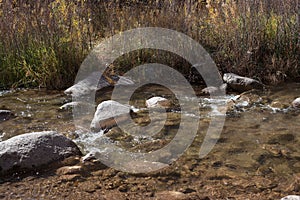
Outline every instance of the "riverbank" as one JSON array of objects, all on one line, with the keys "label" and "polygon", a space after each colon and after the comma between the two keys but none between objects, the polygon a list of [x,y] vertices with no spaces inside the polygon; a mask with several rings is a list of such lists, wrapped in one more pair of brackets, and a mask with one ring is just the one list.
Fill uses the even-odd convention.
[{"label": "riverbank", "polygon": [[[160,27],[172,29],[188,35],[200,44],[208,51],[222,73],[230,72],[260,80],[265,84],[274,84],[292,80],[299,80],[300,75],[299,62],[300,43],[299,34],[299,6],[297,0],[277,1],[271,3],[267,0],[259,1],[197,1],[139,1],[120,1],[116,2],[98,1],[65,1],[56,0],[51,3],[40,1],[16,3],[6,2],[0,2],[1,27],[0,40],[0,88],[35,87],[45,87],[49,89],[65,89],[73,84],[77,71],[84,59],[94,47],[105,38],[126,30],[141,27]],[[189,64],[180,57],[166,52],[145,49],[124,55],[114,63],[114,71],[120,75],[132,68],[143,63],[156,62],[168,65],[178,70],[190,81],[197,81]]]}]

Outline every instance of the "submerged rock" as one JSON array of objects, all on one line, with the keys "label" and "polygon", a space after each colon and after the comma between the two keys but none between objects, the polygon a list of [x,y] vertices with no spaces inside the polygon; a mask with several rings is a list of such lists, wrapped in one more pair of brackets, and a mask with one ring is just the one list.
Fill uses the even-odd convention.
[{"label": "submerged rock", "polygon": [[210,86],[205,88],[201,90],[203,92],[201,93],[210,94],[215,94],[223,92],[225,93],[226,92],[227,84],[225,84],[227,83],[223,84],[219,87]]},{"label": "submerged rock", "polygon": [[289,105],[279,101],[274,100],[276,101],[273,101],[271,102],[270,107],[278,110],[282,110],[288,108],[289,106]]},{"label": "submerged rock", "polygon": [[100,79],[99,77],[99,73],[95,72],[96,73],[93,73],[83,80],[80,81],[74,85],[69,88],[65,90],[65,94],[71,95],[74,96],[81,96],[86,95],[92,92],[94,92],[103,88],[116,85],[131,85],[135,83],[130,79],[126,77],[115,75],[107,76],[109,75],[102,75]]},{"label": "submerged rock", "polygon": [[188,199],[188,196],[185,194],[181,192],[175,191],[161,191],[163,192],[159,192],[155,194],[156,199],[159,200],[164,200],[168,199],[177,200],[183,200]]},{"label": "submerged rock", "polygon": [[296,98],[292,103],[292,107],[296,108],[300,108],[300,97],[298,98]]},{"label": "submerged rock", "polygon": [[228,84],[229,87],[239,92],[244,92],[249,90],[256,89],[262,90],[264,86],[263,85],[262,83],[256,80],[249,78],[240,76],[233,73],[225,73],[223,76],[223,78],[224,82]]},{"label": "submerged rock", "polygon": [[147,161],[136,161],[132,160],[134,161],[128,161],[130,162],[126,163],[122,166],[122,170],[132,173],[145,173],[168,167],[170,165],[161,162]]},{"label": "submerged rock", "polygon": [[280,199],[282,200],[300,200],[300,196],[294,195],[289,195],[287,196]]},{"label": "submerged rock", "polygon": [[124,120],[127,119],[127,115],[130,111],[130,106],[121,104],[120,103],[113,100],[107,100],[109,101],[104,101],[98,105],[92,121],[90,126],[91,130],[95,131],[99,131],[99,130],[113,127],[116,124],[115,117],[119,117],[119,119],[124,116]]},{"label": "submerged rock", "polygon": [[79,174],[83,172],[82,166],[74,165],[76,166],[64,166],[56,170],[56,174],[59,175],[75,174]]},{"label": "submerged rock", "polygon": [[29,133],[21,135],[16,136],[9,139],[0,143],[0,173],[3,173],[7,171],[14,171],[20,169],[28,169],[37,168],[49,164],[53,162],[62,160],[65,158],[75,155],[81,155],[79,148],[71,140],[60,134],[54,131],[46,131],[40,132]]},{"label": "submerged rock", "polygon": [[146,99],[146,104],[147,108],[157,108],[166,107],[170,107],[171,104],[169,100],[165,98],[157,96],[155,97],[153,97],[147,100]]},{"label": "submerged rock", "polygon": [[14,115],[11,111],[7,110],[0,110],[0,122],[5,121],[11,119]]}]

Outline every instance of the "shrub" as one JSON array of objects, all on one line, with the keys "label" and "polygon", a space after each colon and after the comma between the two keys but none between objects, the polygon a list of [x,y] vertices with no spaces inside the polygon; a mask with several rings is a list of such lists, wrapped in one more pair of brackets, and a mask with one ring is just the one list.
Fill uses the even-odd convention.
[{"label": "shrub", "polygon": [[[299,77],[300,72],[299,61],[299,6],[298,0],[273,1],[265,0],[240,1],[236,0],[148,0],[118,0],[114,1],[98,0],[71,0],[34,1],[16,0],[11,1],[0,2],[0,24],[1,28],[0,35],[0,87],[38,86],[61,89],[73,84],[77,70],[84,58],[88,54],[92,47],[104,38],[132,28],[152,26],[168,28],[185,33],[200,43],[208,50],[215,61],[221,72],[231,72],[260,79],[266,83],[277,83]],[[188,79],[191,72],[190,65],[177,56],[163,52],[144,49],[123,56],[114,63],[115,71],[123,72],[139,64],[151,61],[158,57],[160,62],[168,64],[182,72]]]}]

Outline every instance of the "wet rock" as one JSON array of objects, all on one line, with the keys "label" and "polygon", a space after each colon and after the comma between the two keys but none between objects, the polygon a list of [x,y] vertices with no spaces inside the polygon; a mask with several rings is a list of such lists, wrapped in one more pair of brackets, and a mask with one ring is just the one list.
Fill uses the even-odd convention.
[{"label": "wet rock", "polygon": [[280,199],[282,200],[300,200],[300,196],[296,195],[289,195],[287,196]]},{"label": "wet rock", "polygon": [[14,115],[11,111],[7,110],[0,110],[0,122],[8,120],[12,118],[13,116],[14,118]]},{"label": "wet rock", "polygon": [[234,106],[237,108],[248,107],[251,103],[252,105],[252,103],[249,98],[250,97],[248,97],[245,95],[237,95],[233,98],[232,99],[233,103],[234,101]]},{"label": "wet rock", "polygon": [[188,199],[188,195],[185,194],[181,192],[175,191],[162,191],[164,192],[159,192],[155,194],[155,199],[158,200],[164,200],[168,199],[177,200],[183,200]]},{"label": "wet rock", "polygon": [[241,94],[239,95],[243,98],[248,99],[248,101],[251,103],[249,104],[261,103],[263,100],[261,92],[258,90],[252,90],[250,91],[244,92]]},{"label": "wet rock", "polygon": [[62,164],[59,166],[72,166],[77,164],[81,162],[80,161],[81,156],[71,156],[64,159],[64,160],[60,162]]},{"label": "wet rock", "polygon": [[65,174],[67,175],[63,175],[59,178],[63,181],[68,181],[66,182],[72,181],[74,181],[78,180],[82,178],[81,175],[77,174]]},{"label": "wet rock", "polygon": [[56,170],[56,174],[59,175],[74,174],[80,174],[82,171],[82,167],[80,166],[66,166],[62,167]]},{"label": "wet rock", "polygon": [[270,106],[273,108],[278,109],[280,110],[285,109],[289,107],[290,106],[286,104],[278,101],[273,101]]},{"label": "wet rock", "polygon": [[118,121],[127,120],[128,118],[128,114],[130,111],[130,106],[121,104],[117,102],[112,100],[108,100],[103,102],[98,105],[92,121],[90,126],[92,131],[98,131],[102,129],[112,128],[115,124],[116,125],[115,117],[118,117]]},{"label": "wet rock", "polygon": [[296,108],[300,108],[300,97],[298,98],[296,98],[292,103],[292,107]]},{"label": "wet rock", "polygon": [[219,94],[217,93],[221,94],[226,92],[227,84],[225,84],[227,83],[223,84],[219,87],[210,86],[205,88],[201,90],[202,93],[209,94]]},{"label": "wet rock", "polygon": [[94,163],[97,162],[98,158],[97,160],[96,153],[95,152],[91,152],[87,154],[81,158],[81,162],[83,163],[90,162]]},{"label": "wet rock", "polygon": [[131,85],[135,83],[130,79],[126,77],[114,75],[104,75],[100,76],[98,72],[94,72],[86,78],[80,81],[74,85],[69,88],[65,90],[65,94],[71,95],[74,96],[81,96],[91,94],[89,93],[94,92],[106,87],[108,87],[116,85]]},{"label": "wet rock", "polygon": [[146,101],[146,106],[149,108],[153,108],[166,107],[170,107],[171,104],[169,100],[165,98],[157,96],[151,98],[147,100]]},{"label": "wet rock", "polygon": [[226,84],[231,88],[239,92],[244,92],[249,90],[256,89],[262,90],[263,88],[263,84],[260,82],[256,80],[250,78],[244,77],[231,73],[226,73],[223,75],[223,79]]},{"label": "wet rock", "polygon": [[72,101],[74,102],[70,102],[66,103],[58,108],[61,110],[69,110],[75,107],[89,107],[94,108],[95,106],[91,104],[87,104],[86,102],[80,102]]},{"label": "wet rock", "polygon": [[71,140],[60,134],[54,131],[46,131],[40,132],[29,133],[17,136],[14,137],[0,143],[0,165],[1,173],[12,170],[13,171],[20,169],[29,169],[36,168],[58,161],[62,160],[65,158],[76,155],[81,155],[79,148]]}]

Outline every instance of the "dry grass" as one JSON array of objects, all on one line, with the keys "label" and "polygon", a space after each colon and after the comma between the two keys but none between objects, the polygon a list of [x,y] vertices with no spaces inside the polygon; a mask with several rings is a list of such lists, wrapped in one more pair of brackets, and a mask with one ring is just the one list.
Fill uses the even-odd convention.
[{"label": "dry grass", "polygon": [[[5,1],[0,2],[0,74],[0,87],[39,86],[51,88],[64,88],[72,84],[79,66],[94,44],[109,36],[128,29],[151,26],[168,28],[185,33],[203,45],[211,54],[221,72],[232,72],[259,79],[266,83],[273,84],[299,77],[300,72],[299,63],[299,10],[297,6],[297,0],[258,0],[247,1],[227,0],[188,0],[184,1],[176,0],[152,0],[148,1],[138,0],[129,1],[123,0],[116,1],[94,0],[77,0],[27,1],[23,0]],[[153,61],[155,56],[160,55],[158,61],[168,64],[182,72],[187,77],[191,70],[189,64],[177,56],[155,51],[144,50],[125,55],[116,62],[116,70],[123,72],[130,68],[142,63]]]}]

